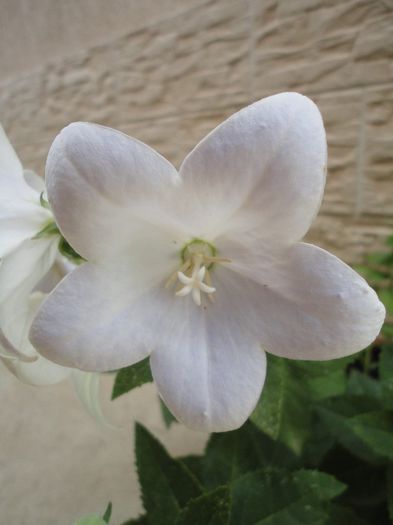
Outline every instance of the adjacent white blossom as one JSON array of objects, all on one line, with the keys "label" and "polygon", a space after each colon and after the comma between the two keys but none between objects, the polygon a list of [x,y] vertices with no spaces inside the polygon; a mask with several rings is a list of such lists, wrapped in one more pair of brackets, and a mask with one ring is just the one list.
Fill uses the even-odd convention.
[{"label": "adjacent white blossom", "polygon": [[182,163],[179,173],[168,161],[144,144],[117,131],[89,123],[74,123],[63,130],[53,143],[48,157],[46,177],[49,200],[61,231],[73,248],[88,261],[69,274],[46,299],[32,326],[31,341],[42,354],[60,364],[86,370],[106,371],[135,363],[149,355],[153,376],[161,396],[176,418],[193,428],[211,431],[226,431],[240,426],[253,410],[263,387],[266,365],[265,352],[296,359],[331,359],[357,352],[374,340],[386,314],[375,293],[359,275],[334,256],[317,247],[299,242],[307,231],[321,204],[326,172],[326,139],[320,112],[310,99],[294,93],[283,93],[257,102],[230,117],[198,144]]},{"label": "adjacent white blossom", "polygon": [[30,293],[36,285],[52,266],[57,256],[60,236],[50,231],[45,233],[54,223],[53,214],[44,204],[43,196],[44,190],[44,181],[31,171],[24,170],[2,127],[0,125],[0,306],[8,301],[20,301]]},{"label": "adjacent white blossom", "polygon": [[45,294],[39,292],[35,292],[24,300],[14,305],[15,307],[11,309],[7,307],[0,307],[0,359],[3,363],[20,381],[34,385],[48,385],[57,383],[63,380],[71,374],[71,369],[56,364],[39,355],[28,340],[28,333],[33,319],[40,305],[45,298]]}]

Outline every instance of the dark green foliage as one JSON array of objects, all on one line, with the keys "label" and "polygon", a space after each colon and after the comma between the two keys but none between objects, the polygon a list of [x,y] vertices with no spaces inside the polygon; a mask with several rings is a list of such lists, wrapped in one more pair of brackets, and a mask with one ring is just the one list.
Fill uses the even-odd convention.
[{"label": "dark green foliage", "polygon": [[152,377],[148,358],[147,358],[131,366],[122,369],[117,372],[112,393],[112,400],[128,392],[133,389],[153,380]]},{"label": "dark green foliage", "polygon": [[230,517],[230,492],[227,486],[221,486],[210,492],[206,492],[198,498],[191,500],[187,505],[180,513],[176,521],[175,525],[228,525]]},{"label": "dark green foliage", "polygon": [[233,481],[244,474],[262,467],[273,465],[289,468],[298,465],[298,458],[284,444],[273,440],[267,435],[260,431],[250,420],[241,429],[230,432],[212,435],[208,443],[203,460],[203,479],[206,486],[210,488]]},{"label": "dark green foliage", "polygon": [[141,425],[136,425],[135,434],[135,448],[137,469],[142,491],[143,504],[148,514],[149,524],[173,525],[181,508],[185,506],[189,500],[199,496],[202,492],[202,488],[199,482],[183,463],[170,457],[160,443]]},{"label": "dark green foliage", "polygon": [[232,491],[233,505],[232,510],[231,525],[251,525],[256,524],[287,525],[325,524],[328,514],[324,509],[324,502],[334,498],[345,490],[345,485],[337,481],[331,476],[317,471],[303,470],[289,472],[283,469],[273,468],[268,468],[247,474],[234,482]]}]

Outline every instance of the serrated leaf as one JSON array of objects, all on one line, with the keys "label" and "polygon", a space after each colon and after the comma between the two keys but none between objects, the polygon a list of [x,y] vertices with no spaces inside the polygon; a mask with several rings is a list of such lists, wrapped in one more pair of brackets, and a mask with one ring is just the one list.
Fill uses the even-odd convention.
[{"label": "serrated leaf", "polygon": [[175,525],[228,525],[230,517],[230,493],[228,487],[222,486],[210,492],[206,492],[197,498],[190,501],[184,509],[180,513]]},{"label": "serrated leaf", "polygon": [[268,355],[267,379],[260,399],[250,419],[264,432],[274,440],[280,440],[299,455],[309,433],[311,414],[311,408],[307,396],[307,392],[302,382],[297,380],[293,373],[290,361],[270,355]]},{"label": "serrated leaf", "polygon": [[170,457],[162,445],[141,425],[137,424],[135,428],[135,438],[136,460],[138,475],[142,491],[142,498],[144,506],[147,512],[150,525],[173,525],[181,508],[185,506],[190,499],[197,497],[202,493],[202,488],[199,482],[183,463]]},{"label": "serrated leaf", "polygon": [[135,388],[140,386],[153,380],[150,369],[149,358],[147,358],[131,366],[122,369],[117,372],[112,393],[112,400],[113,400]]},{"label": "serrated leaf", "polygon": [[248,420],[240,429],[230,432],[214,434],[210,437],[205,453],[202,459],[203,471],[203,479],[207,487],[211,488],[232,482],[237,478],[249,471],[257,470],[262,467],[270,465],[291,468],[298,465],[298,460],[294,453],[279,442],[274,441]]},{"label": "serrated leaf", "polygon": [[349,425],[355,435],[359,437],[364,443],[368,445],[373,452],[380,456],[392,461],[393,459],[393,413],[389,411],[384,411],[382,410],[353,417],[349,422]]},{"label": "serrated leaf", "polygon": [[347,396],[326,400],[317,406],[316,410],[325,428],[326,434],[331,436],[336,440],[345,448],[358,457],[367,462],[373,463],[380,463],[381,457],[373,451],[363,439],[355,432],[355,428],[352,424],[352,419],[379,409],[379,403],[372,399],[361,397],[351,397]]},{"label": "serrated leaf", "polygon": [[324,502],[335,498],[345,490],[346,486],[331,476],[321,472],[309,470],[302,470],[291,472],[281,469],[273,469],[269,468],[250,473],[238,479],[233,483],[232,492],[232,502],[231,525],[323,525],[326,521],[328,515],[324,509]]}]

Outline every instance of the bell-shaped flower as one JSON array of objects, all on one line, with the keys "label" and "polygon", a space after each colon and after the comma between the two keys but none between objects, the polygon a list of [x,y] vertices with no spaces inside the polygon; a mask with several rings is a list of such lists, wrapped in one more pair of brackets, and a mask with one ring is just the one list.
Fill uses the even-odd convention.
[{"label": "bell-shaped flower", "polygon": [[178,420],[193,428],[210,431],[226,431],[240,426],[253,410],[262,390],[266,368],[265,351],[290,358],[320,360],[338,358],[361,350],[376,338],[386,313],[375,293],[359,275],[333,255],[312,245],[299,242],[307,231],[320,206],[325,183],[326,165],[326,137],[320,113],[312,101],[296,93],[283,93],[257,102],[230,117],[201,141],[182,163],[179,173],[166,159],[144,144],[117,131],[94,124],[74,123],[63,130],[53,143],[48,157],[46,176],[49,200],[61,231],[72,247],[88,261],[69,274],[45,300],[30,331],[32,343],[42,354],[60,364],[86,370],[106,371],[130,365],[149,355],[153,377],[163,399]]},{"label": "bell-shaped flower", "polygon": [[0,125],[0,304],[15,298],[15,293],[21,298],[27,296],[52,266],[57,256],[60,236],[53,219],[53,215],[44,198],[44,180],[29,170],[24,170],[2,127]]},{"label": "bell-shaped flower", "polygon": [[71,374],[71,369],[56,364],[46,359],[42,355],[38,354],[29,341],[28,334],[32,321],[46,295],[41,292],[34,292],[24,300],[18,303],[13,303],[14,308],[4,307],[0,307],[0,359],[7,368],[22,382],[37,386],[54,384],[63,380]]}]

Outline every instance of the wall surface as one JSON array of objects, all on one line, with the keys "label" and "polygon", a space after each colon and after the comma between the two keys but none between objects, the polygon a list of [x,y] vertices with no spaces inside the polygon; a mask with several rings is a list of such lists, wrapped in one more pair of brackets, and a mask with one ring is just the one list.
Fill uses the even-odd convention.
[{"label": "wall surface", "polygon": [[0,84],[0,118],[26,165],[42,172],[50,143],[59,130],[71,121],[90,120],[118,128],[152,145],[177,165],[193,145],[208,131],[233,112],[252,101],[279,91],[296,90],[313,98],[319,105],[326,123],[329,145],[329,175],[322,211],[308,237],[351,262],[359,260],[365,252],[376,248],[393,227],[393,89],[393,0],[254,0],[234,1],[230,0],[100,1],[2,0],[4,4],[0,21],[0,39],[2,80]]},{"label": "wall surface", "polygon": [[[320,107],[327,127],[329,150],[328,181],[322,209],[308,238],[352,263],[360,260],[366,252],[379,248],[393,228],[393,0],[125,0],[0,0],[0,119],[26,166],[42,173],[50,144],[61,128],[75,120],[94,121],[120,129],[150,144],[177,165],[202,136],[233,112],[265,95],[293,89],[313,98]],[[53,400],[46,391],[33,392],[8,378],[1,384],[2,398],[7,397],[7,428],[0,433],[8,438],[7,447],[0,447],[0,492],[5,500],[7,522],[14,525],[35,523],[67,525],[81,513],[100,510],[108,498],[114,500],[117,521],[139,512],[138,491],[132,466],[132,451],[129,443],[129,464],[125,463],[119,450],[128,446],[126,438],[105,437],[87,422],[81,408],[75,406],[70,385],[53,388]],[[180,452],[186,438],[191,448],[200,449],[203,438],[179,427],[166,434],[160,422],[153,394],[143,396],[139,393],[130,401],[129,416],[145,418],[163,436],[173,451]],[[55,399],[70,409],[59,415]],[[40,431],[45,433],[44,449],[40,448]],[[26,478],[20,479],[20,468],[27,468]],[[89,465],[92,450],[97,463]],[[10,466],[9,457],[19,458]]]}]

